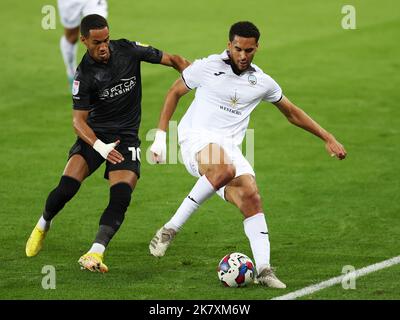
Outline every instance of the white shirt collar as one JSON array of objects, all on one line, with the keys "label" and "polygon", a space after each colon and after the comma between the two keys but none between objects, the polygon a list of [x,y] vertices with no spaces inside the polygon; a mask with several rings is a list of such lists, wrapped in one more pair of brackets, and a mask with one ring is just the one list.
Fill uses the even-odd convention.
[{"label": "white shirt collar", "polygon": [[226,48],[220,55],[221,59],[224,60],[230,59],[228,55],[228,51]]}]

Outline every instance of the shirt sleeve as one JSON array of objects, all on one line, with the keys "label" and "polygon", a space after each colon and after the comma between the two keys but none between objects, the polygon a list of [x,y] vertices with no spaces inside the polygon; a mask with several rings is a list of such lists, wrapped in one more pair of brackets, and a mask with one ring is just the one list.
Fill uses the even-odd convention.
[{"label": "shirt sleeve", "polygon": [[263,97],[263,101],[265,101],[273,103],[279,102],[282,98],[283,97],[281,88],[275,80],[270,77],[269,76],[269,81],[267,91],[266,91],[264,96]]},{"label": "shirt sleeve", "polygon": [[78,110],[91,110],[92,108],[90,101],[90,92],[91,92],[89,83],[78,70],[75,75],[74,80],[72,86],[73,109]]},{"label": "shirt sleeve", "polygon": [[159,64],[161,61],[163,54],[163,52],[149,45],[138,42],[130,41],[130,43],[133,49],[133,52],[136,57],[139,61],[143,61],[155,64]]},{"label": "shirt sleeve", "polygon": [[204,81],[204,66],[205,62],[204,59],[200,59],[202,60],[195,60],[193,63],[183,70],[182,74],[182,78],[186,85],[189,89],[193,89],[199,87],[201,87]]}]

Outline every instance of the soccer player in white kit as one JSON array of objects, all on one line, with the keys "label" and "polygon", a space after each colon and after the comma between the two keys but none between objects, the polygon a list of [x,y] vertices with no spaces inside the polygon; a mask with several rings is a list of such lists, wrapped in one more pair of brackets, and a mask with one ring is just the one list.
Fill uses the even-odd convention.
[{"label": "soccer player in white kit", "polygon": [[199,179],[170,220],[158,230],[150,243],[149,248],[152,255],[160,257],[164,255],[173,238],[187,220],[203,202],[216,193],[222,198],[238,207],[244,216],[244,231],[249,240],[257,271],[256,282],[272,288],[286,288],[285,284],[278,279],[270,265],[270,246],[267,226],[253,168],[242,154],[238,146],[242,143],[249,121],[250,114],[261,101],[273,102],[291,123],[312,133],[323,140],[329,154],[343,160],[347,154],[344,147],[329,133],[285,97],[279,85],[258,67],[251,63],[257,50],[260,33],[252,22],[237,22],[230,28],[228,49],[219,55],[212,55],[206,58],[197,60],[183,71],[182,77],[177,80],[168,92],[161,114],[155,140],[151,147],[155,162],[164,162],[166,158],[166,130],[180,98],[192,89],[196,89],[195,98],[180,122],[178,128],[178,137],[183,161],[188,172]]},{"label": "soccer player in white kit", "polygon": [[72,84],[77,65],[76,61],[78,45],[79,32],[79,28],[82,18],[90,14],[98,14],[107,19],[108,13],[108,6],[106,0],[58,0],[58,6],[61,23],[64,27],[64,34],[60,40],[60,47],[65,66],[69,84],[72,88]]}]

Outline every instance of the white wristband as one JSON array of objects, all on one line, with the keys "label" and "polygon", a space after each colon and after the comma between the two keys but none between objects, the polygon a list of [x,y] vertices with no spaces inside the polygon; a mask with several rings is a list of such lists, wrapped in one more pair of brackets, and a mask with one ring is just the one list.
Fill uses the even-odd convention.
[{"label": "white wristband", "polygon": [[154,141],[160,143],[166,143],[166,132],[162,130],[158,129],[156,132],[155,139]]},{"label": "white wristband", "polygon": [[113,150],[116,145],[115,143],[106,144],[99,139],[97,139],[93,145],[93,149],[97,151],[104,159],[107,159],[109,153]]},{"label": "white wristband", "polygon": [[165,163],[166,159],[166,132],[162,130],[158,129],[156,132],[155,138],[153,143],[150,149],[150,151],[158,155],[159,156],[159,160],[161,163]]}]

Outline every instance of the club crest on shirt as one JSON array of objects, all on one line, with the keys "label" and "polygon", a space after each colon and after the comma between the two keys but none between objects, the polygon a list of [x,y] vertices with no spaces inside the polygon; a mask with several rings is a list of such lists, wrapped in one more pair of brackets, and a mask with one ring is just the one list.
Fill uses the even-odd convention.
[{"label": "club crest on shirt", "polygon": [[80,81],[74,80],[73,82],[72,91],[72,95],[77,95],[79,91],[79,89]]},{"label": "club crest on shirt", "polygon": [[250,75],[249,73],[248,80],[251,85],[256,85],[257,83],[257,79],[255,75],[251,73]]}]

